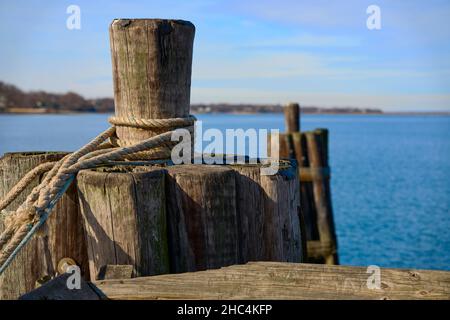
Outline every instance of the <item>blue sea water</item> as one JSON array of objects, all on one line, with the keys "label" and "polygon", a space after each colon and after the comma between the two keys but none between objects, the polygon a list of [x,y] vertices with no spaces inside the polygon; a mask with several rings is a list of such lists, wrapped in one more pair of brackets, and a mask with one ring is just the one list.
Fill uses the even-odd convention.
[{"label": "blue sea water", "polygon": [[[330,131],[330,163],[332,170],[332,196],[341,265],[378,265],[384,267],[397,267],[450,270],[450,116],[325,115],[303,116],[301,124],[303,130],[327,127]],[[51,150],[70,151],[81,146],[107,127],[107,115],[85,114],[81,115],[0,115],[0,155],[6,152]],[[224,129],[277,128],[284,131],[283,115],[278,114],[241,115],[198,115],[205,129],[212,128]]]}]

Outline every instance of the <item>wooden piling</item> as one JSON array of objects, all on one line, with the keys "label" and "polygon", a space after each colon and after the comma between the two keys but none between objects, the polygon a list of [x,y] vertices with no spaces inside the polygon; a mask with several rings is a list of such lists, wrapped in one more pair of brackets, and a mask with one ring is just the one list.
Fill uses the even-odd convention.
[{"label": "wooden piling", "polygon": [[[79,196],[88,238],[91,278],[97,280],[99,271],[106,265],[133,265],[135,269],[134,276],[139,276],[172,272],[176,273],[212,269],[235,264],[258,260],[296,262],[304,261],[299,217],[298,178],[295,174],[295,168],[289,165],[273,176],[260,175],[260,166],[240,165],[227,166],[209,165],[178,165],[157,169],[149,167],[137,167],[139,174],[118,169],[114,172],[89,170],[78,173]],[[167,220],[167,235],[165,227],[165,216]],[[152,222],[145,224],[145,217]]]},{"label": "wooden piling", "polygon": [[338,264],[337,243],[333,218],[330,187],[330,170],[328,162],[328,131],[325,129],[318,129],[311,132],[304,132],[294,131],[299,128],[298,121],[298,117],[299,105],[291,103],[284,108],[285,112],[286,133],[279,135],[280,151],[280,158],[284,158],[295,159],[298,163],[300,182],[300,200],[307,241],[307,253],[309,262],[333,264]]},{"label": "wooden piling", "polygon": [[169,273],[166,221],[164,172],[159,169],[150,169],[146,171],[145,167],[136,169],[124,168],[116,168],[106,169],[102,171],[90,170],[81,171],[77,176],[81,211],[83,215],[87,234],[90,274],[92,279],[97,279],[101,270],[108,265],[133,265],[133,276],[142,276]]},{"label": "wooden piling", "polygon": [[284,107],[285,121],[285,122],[286,130],[285,128],[286,133],[290,133],[299,132],[300,130],[300,107],[298,103],[290,103]]},{"label": "wooden piling", "polygon": [[239,165],[233,167],[237,174],[237,192],[239,227],[241,242],[241,262],[256,261],[269,261],[298,262],[303,261],[304,253],[302,247],[299,214],[299,183],[293,167],[281,168],[277,174],[269,176],[260,174],[260,166]]},{"label": "wooden piling", "polygon": [[[337,264],[338,262],[336,242],[337,243],[331,206],[331,202],[329,180],[325,172],[328,168],[328,156],[324,149],[328,146],[328,132],[326,129],[321,129],[305,133],[308,151],[309,168],[319,172],[312,181],[313,194],[315,206],[320,245],[319,249],[329,248],[322,254],[326,264]],[[311,251],[317,250],[317,243],[310,246]]]},{"label": "wooden piling", "polygon": [[181,165],[167,168],[167,199],[169,234],[171,253],[172,272],[185,272],[217,268],[238,263],[238,249],[239,251],[236,199],[236,187],[234,171],[226,166],[202,165]]},{"label": "wooden piling", "polygon": [[[88,236],[91,275],[94,279],[104,265],[134,265],[136,276],[161,273],[194,271],[216,268],[248,261],[255,258],[267,260],[301,262],[303,253],[298,216],[298,179],[295,174],[287,178],[282,172],[273,176],[259,176],[259,167],[255,167],[255,179],[247,178],[247,182],[243,183],[243,174],[233,166],[224,165],[184,164],[173,166],[135,168],[130,171],[91,170],[80,172],[77,179],[82,209]],[[189,96],[194,26],[189,22],[173,20],[122,20],[113,21],[110,27],[116,118],[126,117],[136,119],[164,119],[189,116],[190,105]],[[131,126],[118,125],[117,134],[120,146],[137,142],[173,128],[162,128],[158,130],[139,129]],[[261,219],[261,229],[242,223],[247,217],[249,222]],[[154,243],[145,247],[136,239],[146,244],[149,237]],[[249,198],[250,190],[256,190],[254,199]],[[135,170],[147,170],[138,177]],[[254,208],[247,206],[248,201],[258,205]],[[167,236],[164,229],[163,221],[167,221]],[[141,223],[145,218],[152,223]],[[295,171],[289,163],[288,168]]]},{"label": "wooden piling", "polygon": [[[95,277],[103,266],[109,264],[130,264],[134,266],[135,276],[165,273],[169,272],[166,221],[164,172],[158,171],[141,173],[122,171],[108,172],[85,171],[78,174],[78,182],[80,198],[88,234],[91,275]],[[190,104],[190,88],[193,41],[195,28],[190,22],[178,20],[140,19],[115,19],[110,26],[110,39],[114,89],[115,117],[121,119],[152,119],[183,118],[189,116]],[[124,146],[136,143],[171,129],[169,127],[142,129],[127,125],[116,124],[116,132],[119,145]],[[147,158],[171,157],[157,152]]]},{"label": "wooden piling", "polygon": [[[58,263],[63,258],[72,258],[80,268],[85,279],[89,279],[87,262],[88,262],[82,219],[79,210],[76,188],[73,184],[58,202],[48,220],[45,233],[32,238],[0,277],[0,299],[16,299],[21,295],[35,288],[38,280],[44,277],[52,277],[56,275]],[[60,160],[67,153],[55,152],[24,152],[22,153],[7,153],[0,160],[0,199],[4,197],[17,182],[29,171],[42,163]],[[6,209],[6,211],[15,211],[31,191],[41,181],[42,176],[36,178]],[[0,232],[4,229],[3,220],[6,214],[0,214]]]},{"label": "wooden piling", "polygon": [[294,174],[288,175],[287,171],[295,171],[291,166],[281,169],[279,173],[272,176],[265,176],[260,174],[261,165],[234,165],[230,166],[204,165],[181,165],[167,168],[167,196],[170,254],[172,272],[185,272],[211,269],[251,261],[275,261],[298,262],[303,261],[303,255],[299,222],[298,179]]},{"label": "wooden piling", "polygon": [[[192,53],[195,28],[193,24],[187,21],[177,20],[143,19],[115,19],[110,26],[110,37],[114,88],[115,116],[120,117],[138,119],[163,119],[189,116],[190,108],[190,96]],[[168,130],[169,128],[154,129],[144,130],[128,126],[117,126],[117,137],[122,145],[128,145],[141,141]]]}]

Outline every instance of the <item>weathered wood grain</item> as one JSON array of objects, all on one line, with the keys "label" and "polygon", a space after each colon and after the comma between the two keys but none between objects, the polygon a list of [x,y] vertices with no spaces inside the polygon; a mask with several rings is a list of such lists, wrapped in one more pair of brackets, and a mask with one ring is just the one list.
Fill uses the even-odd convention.
[{"label": "weathered wood grain", "polygon": [[132,278],[133,274],[133,269],[135,268],[131,265],[105,265],[100,269],[98,277],[97,276],[98,280],[111,279],[123,279]]},{"label": "weathered wood grain", "polygon": [[289,175],[288,170],[295,171],[292,167],[281,168],[279,172],[273,176],[261,175],[260,166],[240,165],[231,166],[236,172],[238,211],[241,259],[242,262],[266,260],[271,261],[301,262],[303,254],[302,249],[301,234],[299,218],[299,183],[295,172]]},{"label": "weathered wood grain", "polygon": [[375,288],[370,289],[367,284],[371,275],[365,267],[357,267],[311,264],[265,262],[253,262],[246,265],[237,265],[215,270],[210,270],[192,273],[162,275],[151,277],[117,280],[96,281],[94,285],[109,299],[234,299],[331,299],[336,300],[359,299],[450,299],[450,271],[438,271],[395,269],[381,269],[381,285],[379,289]]},{"label": "weathered wood grain", "polygon": [[[188,117],[190,108],[190,96],[192,53],[195,28],[193,24],[187,21],[177,20],[143,19],[115,19],[110,26],[110,37],[113,73],[115,108],[115,116],[151,119],[161,119],[179,117]],[[157,130],[140,130],[136,128],[117,126],[117,137],[125,144],[136,143],[162,132]]]},{"label": "weathered wood grain", "polygon": [[265,195],[261,185],[260,167],[247,165],[237,166],[232,166],[236,173],[236,196],[237,206],[238,234],[240,246],[239,251],[239,262],[244,263],[251,261],[265,260],[266,246],[265,241],[265,223],[266,215],[271,213],[265,213]]},{"label": "weathered wood grain", "polygon": [[[47,222],[47,231],[43,234],[34,236],[31,240],[22,250],[0,277],[0,299],[16,299],[21,295],[35,288],[36,281],[45,276],[54,276],[57,272],[58,263],[62,258],[70,257],[79,265],[85,278],[89,280],[87,257],[82,219],[79,210],[76,188],[72,185],[58,202],[52,212]],[[30,170],[42,163],[61,159],[67,153],[45,152],[30,152],[28,153],[7,153],[0,160],[0,198],[5,196],[8,191]],[[42,177],[38,177],[27,187],[17,199],[6,208],[9,212],[17,209],[31,191],[40,181]],[[3,216],[0,216],[0,233],[3,228]]]},{"label": "weathered wood grain", "polygon": [[224,166],[204,165],[181,165],[167,168],[166,190],[167,194],[167,208],[171,265],[171,272],[183,272],[210,269],[238,263],[238,252],[239,248],[236,203],[236,185],[234,171]]},{"label": "weathered wood grain", "polygon": [[103,266],[116,264],[121,265],[133,265],[135,276],[153,275],[169,272],[166,219],[164,171],[159,169],[137,172],[127,168],[115,169],[106,169],[102,172],[91,170],[82,171],[78,174],[77,181],[80,204],[86,227],[91,279],[95,279]]}]

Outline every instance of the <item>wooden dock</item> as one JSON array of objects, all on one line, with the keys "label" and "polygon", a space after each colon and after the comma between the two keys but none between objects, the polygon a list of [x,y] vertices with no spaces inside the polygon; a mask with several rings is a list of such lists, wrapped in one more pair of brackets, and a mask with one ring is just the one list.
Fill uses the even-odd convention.
[{"label": "wooden dock", "polygon": [[412,299],[429,299],[450,300],[450,272],[406,269],[380,269],[381,284],[379,289],[370,286],[372,273],[364,267],[357,267],[313,264],[270,262],[251,262],[244,265],[236,265],[212,270],[126,279],[116,279],[95,281],[86,286],[82,296],[74,290],[69,290],[55,280],[24,296],[23,299],[65,299],[78,298],[124,300],[199,299],[229,300],[240,299],[258,299],[274,300],[278,299],[345,300],[354,299],[363,300]]}]

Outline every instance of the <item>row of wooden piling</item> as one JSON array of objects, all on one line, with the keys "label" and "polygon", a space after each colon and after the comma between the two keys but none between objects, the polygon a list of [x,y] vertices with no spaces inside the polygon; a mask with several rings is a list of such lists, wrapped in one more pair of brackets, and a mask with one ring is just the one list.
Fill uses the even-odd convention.
[{"label": "row of wooden piling", "polygon": [[307,262],[338,264],[337,241],[333,216],[330,186],[330,175],[328,143],[328,130],[324,129],[302,132],[300,130],[300,106],[296,103],[291,103],[285,107],[285,122],[286,132],[280,135],[279,141],[281,158],[295,159],[298,164],[300,183],[301,215],[304,219],[305,235],[307,242]]},{"label": "row of wooden piling", "polygon": [[[140,276],[203,270],[252,261],[281,261],[298,262],[303,261],[332,264],[338,264],[336,238],[333,220],[329,180],[328,151],[328,132],[324,128],[309,132],[293,132],[280,135],[280,153],[282,157],[296,159],[299,164],[299,178],[285,171],[294,171],[294,167],[283,168],[276,176],[261,176],[259,165],[212,166],[206,165],[187,165],[167,167],[155,166],[102,168],[80,172],[77,180],[58,203],[47,224],[47,231],[33,238],[0,279],[0,298],[14,298],[34,288],[41,279],[57,274],[59,260],[69,257],[76,261],[87,279],[97,280],[101,269],[108,265],[131,265],[135,276]],[[0,159],[0,197],[4,196],[25,173],[41,163],[60,160],[66,153],[10,153]],[[31,184],[6,210],[14,211],[40,179]],[[2,227],[1,220],[7,217],[4,213],[0,219],[0,231]]]},{"label": "row of wooden piling", "polygon": [[[285,167],[275,176],[265,176],[260,174],[260,165],[181,165],[165,167],[154,166],[105,168],[80,172],[75,183],[58,203],[48,222],[48,230],[34,237],[24,248],[0,278],[0,298],[15,298],[35,288],[40,279],[52,277],[58,273],[58,263],[64,258],[72,258],[81,268],[85,279],[98,280],[102,269],[109,265],[132,265],[133,276],[142,276],[203,270],[255,261],[274,261],[303,262],[302,239],[299,218],[299,188],[298,177],[293,173],[294,167]],[[65,153],[12,153],[0,158],[0,197],[4,196],[17,181],[31,168],[41,163],[61,159]],[[8,212],[16,209],[28,190],[7,208]]]}]

